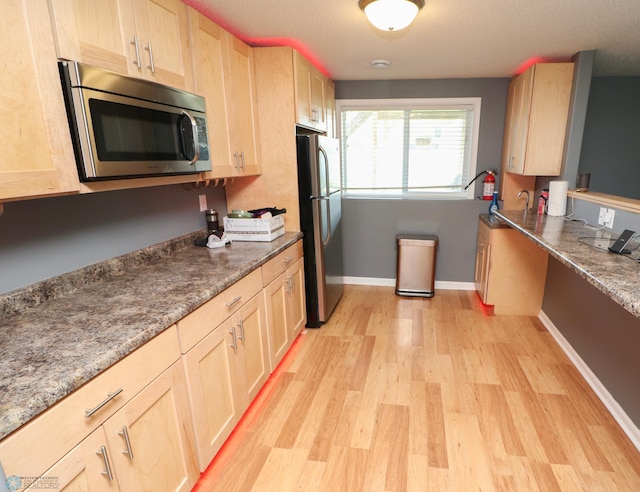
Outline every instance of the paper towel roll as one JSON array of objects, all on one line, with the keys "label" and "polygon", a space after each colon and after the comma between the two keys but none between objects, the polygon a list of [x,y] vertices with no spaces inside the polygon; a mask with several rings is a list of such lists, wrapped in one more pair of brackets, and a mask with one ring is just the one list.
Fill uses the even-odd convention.
[{"label": "paper towel roll", "polygon": [[564,216],[566,213],[566,208],[567,196],[569,181],[559,180],[549,182],[549,193],[547,214],[551,216]]}]

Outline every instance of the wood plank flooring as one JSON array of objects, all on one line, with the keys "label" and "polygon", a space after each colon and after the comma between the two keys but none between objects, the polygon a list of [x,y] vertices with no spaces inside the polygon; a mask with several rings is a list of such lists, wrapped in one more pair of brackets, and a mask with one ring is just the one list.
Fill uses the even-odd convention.
[{"label": "wood plank flooring", "polygon": [[277,371],[197,485],[195,491],[474,491],[640,491],[640,454],[536,317],[489,316],[473,291],[438,291],[433,299],[395,297],[392,287],[346,286],[345,294],[329,323],[319,329],[303,332]]}]

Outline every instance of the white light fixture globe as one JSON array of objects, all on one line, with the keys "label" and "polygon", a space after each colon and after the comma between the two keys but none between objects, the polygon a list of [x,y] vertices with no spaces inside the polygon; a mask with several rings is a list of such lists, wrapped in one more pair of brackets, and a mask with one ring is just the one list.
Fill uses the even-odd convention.
[{"label": "white light fixture globe", "polygon": [[371,24],[377,28],[382,30],[393,31],[401,30],[411,24],[415,18],[418,12],[425,4],[425,0],[359,0],[359,6],[364,12]]}]

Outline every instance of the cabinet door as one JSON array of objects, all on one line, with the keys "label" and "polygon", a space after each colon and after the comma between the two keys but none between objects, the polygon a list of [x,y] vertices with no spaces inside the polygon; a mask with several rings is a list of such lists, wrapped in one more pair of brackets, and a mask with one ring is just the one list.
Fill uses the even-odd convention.
[{"label": "cabinet door", "polygon": [[306,320],[306,303],[305,292],[304,269],[304,261],[301,257],[294,265],[287,270],[288,276],[290,280],[290,285],[288,302],[289,308],[289,320],[288,324],[291,342],[297,334],[301,331],[305,324]]},{"label": "cabinet door", "polygon": [[296,118],[298,124],[308,126],[313,126],[311,112],[312,114],[311,95],[311,65],[303,56],[294,51],[294,70],[295,86]]},{"label": "cabinet door", "polygon": [[7,0],[0,5],[4,28],[0,31],[0,41],[5,48],[2,56],[5,69],[0,71],[0,86],[3,92],[0,125],[0,200],[77,192],[79,184],[69,133],[53,41],[49,12],[44,3],[31,0]]},{"label": "cabinet door", "polygon": [[204,471],[233,429],[242,414],[238,389],[240,384],[234,352],[232,347],[233,335],[231,328],[231,321],[227,320],[187,353],[184,360],[186,369],[196,433],[196,441],[198,452],[200,470]]},{"label": "cabinet door", "polygon": [[475,288],[484,304],[488,304],[488,282],[489,272],[490,250],[490,232],[486,226],[482,223],[479,224],[475,273]]},{"label": "cabinet door", "polygon": [[273,281],[264,289],[266,301],[267,322],[269,337],[268,341],[269,345],[270,367],[271,371],[275,370],[276,366],[280,362],[290,345],[290,338],[289,333],[294,330],[289,328],[289,301],[288,303],[290,283],[288,273],[283,273]]},{"label": "cabinet door", "polygon": [[233,36],[227,33],[227,63],[225,73],[227,78],[226,89],[230,146],[234,159],[235,175],[254,175],[260,173],[259,158],[258,133],[256,106],[254,64],[252,48]]},{"label": "cabinet door", "polygon": [[180,362],[176,362],[108,420],[104,424],[108,442],[119,483],[123,490],[140,491],[189,491],[197,480],[198,475],[183,367]]},{"label": "cabinet door", "polygon": [[51,484],[46,480],[54,480],[55,486],[49,487],[66,492],[103,492],[119,490],[118,483],[112,466],[111,457],[106,446],[106,438],[103,428],[101,427],[90,435],[43,475],[43,484]]},{"label": "cabinet door", "polygon": [[535,73],[530,76],[531,94],[529,103],[529,125],[527,129],[527,141],[524,170],[525,175],[537,175],[556,176],[560,173],[562,162],[573,78],[573,63],[548,63],[535,65]]},{"label": "cabinet door", "polygon": [[335,83],[331,80],[327,79],[325,87],[326,88],[325,95],[325,108],[326,130],[327,136],[335,138],[337,136],[336,127],[335,97]]},{"label": "cabinet door", "polygon": [[516,100],[515,104],[516,110],[514,127],[512,131],[514,135],[514,140],[512,144],[513,161],[511,171],[519,174],[523,174],[525,169],[526,156],[526,152],[528,145],[528,135],[530,120],[533,85],[534,66],[518,77],[514,94]]},{"label": "cabinet door", "polygon": [[48,0],[52,14],[57,53],[59,58],[82,62],[125,74],[133,74],[137,72],[134,43],[135,25],[132,0],[102,0],[98,2],[88,2],[84,0]]},{"label": "cabinet door", "polygon": [[243,408],[246,408],[258,393],[270,375],[269,364],[265,306],[264,297],[258,294],[245,304],[232,318],[237,340],[237,348],[236,357],[241,383],[240,388],[242,392]]},{"label": "cabinet door", "polygon": [[310,62],[297,52],[294,52],[294,61],[295,92],[297,123],[312,128],[323,131],[327,129],[326,114],[326,90],[327,80],[325,76],[313,66]]},{"label": "cabinet door", "polygon": [[143,76],[151,80],[174,87],[189,91],[194,91],[187,11],[186,5],[178,0],[133,0],[134,4],[136,31],[138,35],[140,56]]},{"label": "cabinet door", "polygon": [[227,109],[225,97],[225,84],[223,66],[223,60],[225,36],[225,31],[203,15],[190,8],[189,15],[194,64],[195,92],[205,98],[212,171],[204,175],[206,179],[225,177],[232,177],[234,173],[232,154],[230,150],[229,135],[227,121]]},{"label": "cabinet door", "polygon": [[311,67],[311,76],[310,81],[311,85],[310,89],[311,99],[311,113],[312,123],[315,128],[322,131],[326,129],[325,97],[326,77],[314,67]]}]

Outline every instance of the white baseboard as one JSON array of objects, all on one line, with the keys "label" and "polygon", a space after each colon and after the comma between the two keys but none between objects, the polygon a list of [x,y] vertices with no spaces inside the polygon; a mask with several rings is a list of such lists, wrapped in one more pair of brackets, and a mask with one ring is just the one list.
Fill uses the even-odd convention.
[{"label": "white baseboard", "polygon": [[344,283],[347,284],[358,285],[381,286],[390,286],[395,287],[396,279],[394,278],[381,278],[359,277],[344,277]]},{"label": "white baseboard", "polygon": [[[396,283],[396,278],[382,278],[360,277],[344,277],[344,284],[378,286],[388,286],[395,287]],[[475,290],[475,284],[471,282],[439,281],[435,281],[435,289],[448,290]]]},{"label": "white baseboard", "polygon": [[614,398],[564,337],[545,313],[541,311],[539,317],[540,320],[576,367],[596,394],[606,407],[638,450],[640,450],[640,430],[630,418]]}]

